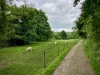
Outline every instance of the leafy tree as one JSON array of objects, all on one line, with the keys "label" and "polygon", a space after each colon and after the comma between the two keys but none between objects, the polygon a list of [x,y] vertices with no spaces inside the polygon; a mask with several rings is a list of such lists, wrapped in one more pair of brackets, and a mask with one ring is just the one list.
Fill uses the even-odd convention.
[{"label": "leafy tree", "polygon": [[7,5],[5,0],[1,0],[3,1],[0,1],[0,37],[1,35],[0,41],[2,42],[1,46],[3,46],[7,47],[9,44],[9,40],[12,39],[10,38],[14,36],[14,31],[15,33],[14,28],[13,24],[10,22],[12,20],[12,16],[10,15],[11,11],[10,13],[10,7]]},{"label": "leafy tree", "polygon": [[60,40],[61,40],[60,32],[57,32],[55,35],[55,39]]},{"label": "leafy tree", "polygon": [[82,5],[82,12],[80,16],[77,20],[76,23],[76,25],[78,29],[79,34],[84,37],[87,38],[91,38],[89,39],[96,41],[94,42],[100,41],[99,37],[100,37],[99,33],[100,31],[100,26],[99,21],[100,23],[100,16],[99,18],[100,14],[99,15],[100,11],[100,4],[99,6],[100,1],[98,0],[85,0],[83,4]]},{"label": "leafy tree", "polygon": [[37,16],[38,20],[37,18],[37,25],[36,32],[38,36],[38,40],[37,38],[38,41],[43,41],[44,40],[45,41],[51,38],[52,34],[51,28],[48,22],[47,23],[48,19],[47,16],[45,14],[42,10],[39,10]]},{"label": "leafy tree", "polygon": [[25,5],[20,6],[22,7],[18,7],[15,5],[12,6],[11,4],[10,6],[5,2],[7,1],[3,0],[1,1],[0,2],[0,35],[1,33],[0,38],[0,42],[4,42],[2,43],[0,43],[0,46],[4,46],[7,47],[5,46],[20,45],[27,44],[32,41],[45,41],[50,39],[52,35],[51,27],[50,26],[48,22],[46,21],[48,20],[46,15],[45,14],[42,10],[36,10],[38,9]]},{"label": "leafy tree", "polygon": [[67,36],[65,31],[63,29],[60,33],[60,35],[63,40],[67,39]]},{"label": "leafy tree", "polygon": [[73,2],[74,8],[78,3],[79,2],[81,1],[79,0],[74,0],[74,4]]},{"label": "leafy tree", "polygon": [[79,37],[78,33],[76,32],[78,31],[77,27],[72,27],[72,31],[73,30],[70,34],[71,37],[69,38],[74,39],[78,39]]}]

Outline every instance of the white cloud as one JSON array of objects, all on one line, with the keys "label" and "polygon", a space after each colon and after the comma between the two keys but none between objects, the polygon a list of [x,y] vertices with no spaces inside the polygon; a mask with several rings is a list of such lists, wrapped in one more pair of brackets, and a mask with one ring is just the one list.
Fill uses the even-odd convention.
[{"label": "white cloud", "polygon": [[[48,22],[49,22],[51,27],[53,31],[59,31],[63,30],[68,31],[73,31],[71,30],[74,25],[75,27],[74,22],[77,18],[81,12],[80,9],[81,5],[80,4],[75,7],[73,7],[73,4],[74,0],[27,0],[27,2],[33,4],[31,3],[35,4],[35,7],[39,9],[39,8],[43,10],[46,14],[48,17]],[[83,1],[85,0],[80,0]]]}]

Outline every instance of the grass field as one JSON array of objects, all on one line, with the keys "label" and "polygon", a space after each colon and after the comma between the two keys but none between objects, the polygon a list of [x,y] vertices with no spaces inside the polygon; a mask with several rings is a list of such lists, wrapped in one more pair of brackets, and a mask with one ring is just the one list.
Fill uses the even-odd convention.
[{"label": "grass field", "polygon": [[[18,46],[14,47],[4,48],[0,49],[0,75],[34,75],[41,69],[43,69],[43,53],[45,50],[46,56],[45,54],[46,58],[46,67],[48,67],[51,63],[53,61],[58,57],[58,46],[59,48],[59,53],[60,55],[63,51],[64,50],[68,49],[69,47],[69,49],[74,45],[76,44],[78,40],[56,40],[54,41],[50,41],[50,43],[48,42],[38,42],[23,46]],[[26,48],[28,47],[30,46],[34,49],[32,51],[28,51],[27,53]],[[56,41],[57,43],[55,46],[54,42]],[[67,43],[64,42],[66,41]]]}]

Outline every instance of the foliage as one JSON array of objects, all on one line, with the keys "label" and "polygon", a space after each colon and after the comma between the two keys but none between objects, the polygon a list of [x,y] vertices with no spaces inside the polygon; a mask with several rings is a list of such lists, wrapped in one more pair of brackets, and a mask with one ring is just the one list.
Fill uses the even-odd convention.
[{"label": "foliage", "polygon": [[[31,7],[28,5],[23,5],[19,7],[18,7],[15,5],[8,5],[5,0],[1,0],[3,1],[0,1],[0,45],[1,47],[4,46],[2,47],[6,46],[4,47],[15,45],[20,45],[27,44],[32,41],[46,41],[50,39],[52,35],[51,27],[50,26],[48,22],[47,16],[44,14],[46,13],[41,10],[39,10],[33,7]],[[2,42],[4,43],[1,43]]]},{"label": "foliage", "polygon": [[[55,38],[55,39],[60,40],[61,40],[60,32],[56,32],[56,34],[54,34]],[[55,32],[54,31],[54,33],[55,33]]]},{"label": "foliage", "polygon": [[92,42],[94,41],[90,41],[89,39],[87,40],[85,40],[83,45],[84,47],[85,52],[88,57],[90,60],[90,64],[92,65],[95,72],[95,75],[100,75],[100,45],[97,45],[99,44]]},{"label": "foliage", "polygon": [[60,33],[61,38],[62,38],[64,41],[67,37],[66,33],[63,29]]},{"label": "foliage", "polygon": [[90,38],[90,39],[95,41],[96,42],[100,41],[100,37],[99,39],[100,35],[99,32],[100,34],[100,26],[99,21],[100,23],[100,16],[99,18],[100,14],[99,15],[100,11],[100,5],[97,3],[100,3],[100,1],[98,0],[85,0],[83,4],[82,5],[82,9],[81,7],[82,11],[82,12],[80,16],[76,21],[76,26],[78,29],[78,31],[79,35],[85,38]]},{"label": "foliage", "polygon": [[79,34],[78,36],[76,27],[71,28],[74,30],[71,32],[66,32],[63,30],[60,32],[54,32],[54,35],[56,40],[60,40],[73,39],[79,39]]},{"label": "foliage", "polygon": [[74,0],[74,4],[73,2],[74,7],[77,5],[80,0]]},{"label": "foliage", "polygon": [[64,40],[68,39],[67,38],[67,35],[65,31],[63,29],[62,31],[57,33],[56,35],[55,33],[55,39]]}]

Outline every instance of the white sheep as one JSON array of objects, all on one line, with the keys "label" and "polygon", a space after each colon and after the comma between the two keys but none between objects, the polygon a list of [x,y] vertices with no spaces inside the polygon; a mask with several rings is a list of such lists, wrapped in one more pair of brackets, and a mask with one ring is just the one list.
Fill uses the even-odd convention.
[{"label": "white sheep", "polygon": [[25,50],[28,51],[30,51],[28,50],[32,51],[32,47],[29,47]]},{"label": "white sheep", "polygon": [[54,43],[57,44],[57,42]]}]

